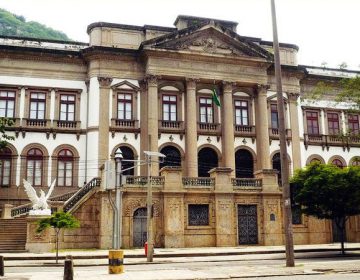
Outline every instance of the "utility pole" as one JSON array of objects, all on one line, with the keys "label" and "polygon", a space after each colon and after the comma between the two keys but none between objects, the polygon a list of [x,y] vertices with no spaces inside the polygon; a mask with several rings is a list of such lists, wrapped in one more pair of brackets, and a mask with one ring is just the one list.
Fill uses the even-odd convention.
[{"label": "utility pole", "polygon": [[277,93],[277,102],[279,122],[280,155],[281,157],[281,171],[282,185],[283,199],[284,207],[283,205],[284,219],[285,242],[286,250],[286,267],[295,267],[294,258],[293,233],[292,222],[291,203],[290,198],[289,175],[289,164],[287,154],[286,140],[285,121],[284,104],[282,92],[281,67],[280,63],[279,46],[277,30],[276,14],[275,7],[275,0],[271,0],[272,23],[273,27],[273,43],[275,63],[275,73]]},{"label": "utility pole", "polygon": [[114,217],[113,241],[113,246],[116,250],[120,249],[121,245],[121,229],[120,231],[121,223],[120,225],[121,209],[122,206],[121,201],[121,189],[120,191],[121,185],[122,161],[123,157],[122,152],[120,148],[118,148],[115,152],[114,159],[115,157],[116,165],[116,174],[115,195],[115,209],[116,209]]},{"label": "utility pole", "polygon": [[153,235],[153,217],[152,196],[152,189],[151,170],[152,158],[150,157],[155,157],[158,159],[163,160],[165,157],[165,155],[161,153],[157,152],[148,151],[144,151],[145,157],[146,155],[147,169],[147,185],[148,183],[147,192],[147,261],[149,262],[153,262],[153,252],[154,248]]}]

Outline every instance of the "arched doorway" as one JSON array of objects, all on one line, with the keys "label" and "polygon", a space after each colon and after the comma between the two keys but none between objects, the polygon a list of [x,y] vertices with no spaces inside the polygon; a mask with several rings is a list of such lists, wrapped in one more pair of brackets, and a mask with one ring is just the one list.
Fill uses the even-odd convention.
[{"label": "arched doorway", "polygon": [[280,186],[281,184],[281,160],[280,153],[276,153],[276,155],[275,153],[272,159],[272,168],[278,171],[278,182]]},{"label": "arched doorway", "polygon": [[254,169],[254,160],[252,154],[248,150],[244,149],[239,149],[235,154],[236,179],[237,178],[252,178],[255,176],[253,175]]},{"label": "arched doorway", "polygon": [[166,156],[163,163],[162,161],[160,164],[160,169],[165,166],[180,166],[181,168],[181,154],[179,150],[176,147],[172,146],[164,146],[160,151],[160,153],[164,154]]},{"label": "arched doorway", "polygon": [[143,208],[139,208],[134,212],[133,219],[133,247],[144,247],[144,245],[147,240],[147,210],[144,206]]},{"label": "arched doorway", "polygon": [[124,175],[134,175],[134,162],[132,161],[125,161],[128,160],[134,160],[134,153],[132,149],[126,146],[121,146],[120,148],[122,152],[123,157],[122,166],[122,170],[126,170],[121,173]]},{"label": "arched doorway", "polygon": [[216,167],[218,167],[218,156],[216,152],[213,149],[208,147],[203,147],[198,153],[198,176],[201,177],[210,177],[210,175],[208,172],[212,169]]}]

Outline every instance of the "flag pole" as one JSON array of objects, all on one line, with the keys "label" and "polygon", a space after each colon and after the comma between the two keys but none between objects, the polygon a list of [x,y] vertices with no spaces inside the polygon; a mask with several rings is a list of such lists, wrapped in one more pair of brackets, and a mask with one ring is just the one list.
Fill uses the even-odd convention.
[{"label": "flag pole", "polygon": [[287,155],[286,136],[285,123],[284,104],[282,90],[281,70],[279,50],[279,44],[278,40],[276,16],[275,5],[275,0],[271,0],[272,25],[273,27],[273,42],[275,65],[275,73],[277,93],[277,102],[279,121],[279,133],[280,145],[281,167],[281,175],[283,198],[284,226],[285,236],[286,258],[286,267],[295,267],[294,258],[293,231],[292,224],[292,219],[290,195],[289,180],[289,164]]}]

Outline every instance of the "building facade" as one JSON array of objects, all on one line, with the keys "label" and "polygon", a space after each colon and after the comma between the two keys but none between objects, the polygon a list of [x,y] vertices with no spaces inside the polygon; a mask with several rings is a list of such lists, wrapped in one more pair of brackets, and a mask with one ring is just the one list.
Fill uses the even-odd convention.
[{"label": "building facade", "polygon": [[[279,140],[272,42],[238,35],[236,22],[178,15],[173,28],[146,25],[142,27],[100,22],[88,25],[89,43],[80,43],[5,37],[0,37],[0,117],[14,118],[15,124],[6,130],[16,138],[1,152],[0,205],[10,204],[15,206],[27,203],[21,180],[26,179],[37,188],[46,188],[56,179],[55,196],[72,194],[95,178],[103,176],[105,161],[114,159],[114,151],[120,147],[126,160],[144,160],[144,151],[158,151],[166,155],[165,162],[152,164],[155,245],[170,247],[211,246],[233,246],[245,244],[279,245],[283,243],[282,216],[281,204]],[[354,77],[359,72],[306,66],[297,64],[298,46],[281,42],[280,46],[286,115],[287,141],[290,173],[315,160],[340,166],[360,165],[359,115],[333,103],[332,98],[340,79]],[[122,241],[124,247],[138,247],[143,245],[146,235],[146,189],[144,185],[147,167],[130,161],[123,161],[125,179],[122,191]],[[72,209],[84,226],[76,232],[79,238],[63,236],[63,247],[111,247],[112,212],[108,196],[103,186]],[[337,237],[331,221],[319,220],[299,215],[298,206],[293,205],[294,241],[299,244],[333,242]],[[333,86],[334,92],[330,92],[325,100],[315,103],[303,99],[321,81]],[[347,224],[347,240],[360,242],[360,219],[354,216]],[[214,90],[218,93],[222,106],[215,105],[212,96]]]}]

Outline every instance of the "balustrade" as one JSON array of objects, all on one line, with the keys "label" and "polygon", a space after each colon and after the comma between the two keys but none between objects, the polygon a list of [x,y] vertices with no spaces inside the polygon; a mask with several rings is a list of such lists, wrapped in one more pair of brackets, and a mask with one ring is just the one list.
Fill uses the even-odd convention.
[{"label": "balustrade", "polygon": [[257,188],[261,189],[262,187],[262,181],[261,179],[245,178],[232,178],[232,185],[236,188],[245,188],[249,187],[253,188]]},{"label": "balustrade", "polygon": [[214,178],[202,177],[186,177],[182,178],[183,187],[214,187],[215,185],[215,180]]}]

